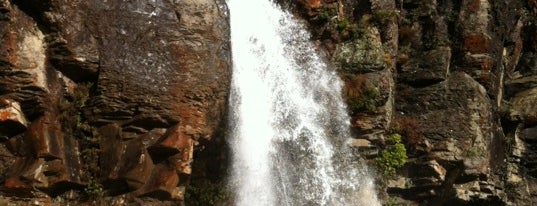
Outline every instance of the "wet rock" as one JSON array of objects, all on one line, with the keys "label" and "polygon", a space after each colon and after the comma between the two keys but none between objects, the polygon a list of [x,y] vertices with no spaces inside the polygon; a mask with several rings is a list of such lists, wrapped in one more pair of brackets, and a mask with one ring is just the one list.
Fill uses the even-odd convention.
[{"label": "wet rock", "polygon": [[[78,153],[78,143],[74,140],[69,138],[64,135],[58,122],[50,115],[45,115],[32,123],[24,137],[21,146],[26,146],[27,153],[32,155],[18,159],[8,176],[10,181],[15,184],[24,183],[30,187],[36,187],[52,193],[58,191],[65,190],[64,186],[69,185],[81,185],[81,165]],[[11,187],[6,184],[6,187]]]},{"label": "wet rock", "polygon": [[368,148],[372,147],[372,146],[371,142],[365,139],[355,139],[351,140],[350,144],[352,147],[361,148]]},{"label": "wet rock", "polygon": [[471,182],[464,184],[457,185],[455,190],[456,194],[456,198],[466,202],[468,202],[475,198],[478,198],[480,194],[479,183],[476,181],[472,181],[474,182]]},{"label": "wet rock", "polygon": [[387,183],[387,187],[391,189],[407,189],[408,187],[409,182],[407,181],[411,181],[406,178],[402,177],[394,179],[389,179]]},{"label": "wet rock", "polygon": [[517,78],[510,79],[505,82],[505,87],[507,98],[511,98],[520,92],[526,91],[537,87],[537,76],[535,75],[530,75],[528,76],[521,76]]},{"label": "wet rock", "polygon": [[138,115],[127,123],[124,125],[129,125],[127,126],[132,128],[139,127],[140,127],[144,129],[150,130],[154,128],[161,128],[166,127],[170,124],[164,119],[159,115],[147,114],[141,114],[143,115]]}]

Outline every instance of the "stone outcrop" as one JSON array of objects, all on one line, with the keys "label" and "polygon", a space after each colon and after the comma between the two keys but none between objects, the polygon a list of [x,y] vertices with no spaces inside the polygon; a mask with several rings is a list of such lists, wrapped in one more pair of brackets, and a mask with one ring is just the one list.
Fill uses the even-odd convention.
[{"label": "stone outcrop", "polygon": [[[36,198],[67,197],[73,190],[83,198],[98,198],[102,195],[123,195],[125,203],[131,201],[146,202],[159,201],[163,204],[170,200],[181,202],[190,179],[195,148],[223,144],[221,130],[225,113],[231,70],[228,12],[224,1],[203,0],[165,1],[124,1],[2,0],[0,4],[0,29],[2,45],[0,51],[0,136],[2,140],[2,195]],[[213,147],[216,153],[224,151],[224,146]],[[208,157],[206,161],[215,161]]]}]

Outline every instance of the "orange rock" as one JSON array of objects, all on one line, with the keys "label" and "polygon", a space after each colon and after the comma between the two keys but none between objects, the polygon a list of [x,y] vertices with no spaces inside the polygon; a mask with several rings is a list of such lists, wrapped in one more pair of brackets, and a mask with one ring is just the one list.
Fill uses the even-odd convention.
[{"label": "orange rock", "polygon": [[468,51],[473,54],[477,54],[488,53],[490,45],[491,38],[488,35],[484,34],[471,34],[473,35],[469,35],[464,38],[464,48]]},{"label": "orange rock", "polygon": [[157,142],[157,143],[148,148],[149,151],[153,159],[157,161],[166,159],[171,156],[176,154],[183,153],[186,151],[192,151],[193,146],[195,141],[186,133],[189,133],[189,130],[183,126],[178,124],[169,129]]},{"label": "orange rock", "polygon": [[4,186],[9,189],[22,188],[26,188],[26,189],[30,188],[27,183],[22,182],[19,178],[15,177],[10,177],[5,180]]},{"label": "orange rock", "polygon": [[307,2],[310,8],[319,8],[321,5],[321,1],[319,0],[307,0]]}]

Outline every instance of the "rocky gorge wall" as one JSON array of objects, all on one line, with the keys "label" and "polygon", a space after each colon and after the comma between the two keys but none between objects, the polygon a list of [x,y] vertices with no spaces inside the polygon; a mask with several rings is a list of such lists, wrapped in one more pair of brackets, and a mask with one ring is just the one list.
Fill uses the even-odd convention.
[{"label": "rocky gorge wall", "polygon": [[[360,0],[356,1],[336,0],[279,0],[281,4],[306,20],[313,34],[313,38],[335,66],[346,83],[345,94],[351,115],[355,138],[353,145],[377,169],[378,185],[386,205],[537,205],[536,191],[535,160],[536,114],[535,83],[537,38],[536,33],[537,1],[456,0],[452,1],[438,0]],[[400,134],[406,150],[406,164],[393,174],[386,174],[386,167],[378,167],[378,163],[386,162],[384,152],[392,147],[390,137],[394,134]]]},{"label": "rocky gorge wall", "polygon": [[[191,175],[194,150],[220,144],[223,132],[219,130],[224,122],[230,75],[229,27],[227,9],[223,0],[140,1],[2,0],[0,4],[0,36],[2,44],[0,51],[0,146],[1,201],[29,204],[36,202],[40,205],[53,204],[63,205],[70,201],[90,203],[96,200],[122,205],[130,205],[141,202],[156,202],[173,205],[182,200]],[[206,169],[219,169],[217,157],[210,156],[206,162],[215,162]],[[204,176],[201,168],[194,176]],[[105,196],[116,196],[106,200]],[[214,172],[207,175],[218,176]]]},{"label": "rocky gorge wall", "polygon": [[[228,205],[229,193],[222,184],[229,163],[225,139],[226,113],[231,61],[228,14],[224,0],[154,0],[150,1],[44,0],[0,0],[0,194],[0,203],[50,205],[81,204],[148,205]],[[345,81],[344,95],[352,117],[353,135],[352,147],[376,170],[379,194],[386,205],[537,205],[537,199],[537,86],[537,1],[530,0],[278,0],[281,6],[305,20],[312,33],[312,39]],[[389,149],[393,134],[400,134],[407,158],[404,166],[388,173],[376,165],[384,150]]]}]

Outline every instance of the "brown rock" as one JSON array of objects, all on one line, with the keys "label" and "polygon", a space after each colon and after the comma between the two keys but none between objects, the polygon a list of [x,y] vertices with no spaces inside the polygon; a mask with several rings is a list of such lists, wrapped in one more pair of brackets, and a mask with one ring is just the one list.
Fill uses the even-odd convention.
[{"label": "brown rock", "polygon": [[38,159],[26,158],[18,158],[14,166],[8,175],[8,177],[3,185],[9,190],[18,190],[22,189],[30,191],[35,187],[47,187],[48,183],[47,179],[44,174],[45,162],[42,158]]},{"label": "brown rock", "polygon": [[[181,199],[185,190],[177,187],[179,174],[190,175],[194,143],[201,138],[209,142],[214,138],[216,129],[222,125],[229,89],[231,58],[229,39],[228,11],[224,0],[151,1],[147,2],[43,0],[8,1],[0,0],[0,94],[2,98],[19,103],[21,108],[0,107],[0,135],[10,137],[6,144],[16,155],[25,156],[13,166],[6,184],[11,188],[36,188],[52,193],[66,191],[82,185],[80,158],[87,151],[78,151],[78,138],[100,137],[99,145],[85,140],[80,147],[94,151],[100,149],[99,164],[105,184],[117,182],[126,183],[130,190],[137,190],[139,195]],[[156,167],[147,149],[151,145],[152,152],[161,154]],[[76,88],[89,87],[90,93],[79,94]],[[167,128],[177,124],[165,136],[162,128]],[[94,127],[101,127],[96,134]]]},{"label": "brown rock", "polygon": [[464,46],[465,50],[466,50],[473,54],[477,54],[488,53],[489,51],[490,44],[491,40],[491,37],[485,34],[473,34],[466,36],[464,39]]},{"label": "brown rock", "polygon": [[24,137],[25,141],[32,146],[31,151],[37,158],[58,159],[63,159],[63,141],[64,135],[61,130],[61,125],[52,117],[53,113],[47,113],[46,115],[41,117],[32,123]]},{"label": "brown rock", "polygon": [[[105,178],[106,182],[110,182],[116,184],[126,184],[129,190],[133,191],[140,188],[148,179],[154,167],[153,162],[146,148],[155,143],[164,133],[163,129],[155,129],[145,134],[136,136],[132,139],[127,141],[123,141],[120,127],[116,124],[110,124],[99,129],[99,133],[108,141],[101,142],[101,148],[103,152],[101,154],[101,160],[102,174]],[[123,191],[113,191],[116,192],[125,192]]]},{"label": "brown rock", "polygon": [[188,135],[189,131],[188,129],[178,124],[178,125],[170,128],[155,144],[148,148],[152,158],[157,162],[161,161],[173,155],[177,155],[182,156],[178,159],[185,159],[190,162],[193,151],[194,140],[192,140],[191,135]]},{"label": "brown rock", "polygon": [[175,170],[175,169],[169,167],[164,163],[155,166],[149,179],[142,187],[133,193],[137,196],[147,196],[162,199],[168,199],[172,197],[176,192],[179,181],[179,178]]},{"label": "brown rock", "polygon": [[440,82],[446,79],[450,73],[451,53],[451,49],[448,47],[441,47],[428,51],[424,51],[419,57],[415,57],[401,65],[401,68],[398,72],[398,80],[411,85],[421,86],[428,85]]},{"label": "brown rock", "polygon": [[[49,91],[47,83],[48,79],[45,65],[46,61],[46,53],[44,35],[36,25],[33,19],[7,1],[2,1],[3,11],[8,11],[3,13],[0,19],[0,41],[2,45],[0,48],[0,62],[2,62],[2,68],[0,72],[0,94],[4,98],[20,103],[21,108],[25,115],[30,120],[43,113],[47,101],[46,92]],[[10,96],[6,98],[5,95]]]},{"label": "brown rock", "polygon": [[101,172],[102,176],[107,178],[113,180],[117,179],[117,175],[111,175],[116,171],[117,173],[118,167],[118,163],[124,151],[126,146],[121,140],[121,129],[118,124],[109,124],[99,128],[98,132],[101,137],[100,146],[101,153],[100,154],[100,162]]},{"label": "brown rock", "polygon": [[131,190],[135,190],[141,187],[148,179],[154,167],[153,162],[150,156],[147,151],[142,138],[136,138],[138,139],[129,142],[126,147],[125,151],[116,166],[120,169],[113,170],[111,176],[116,176],[126,180],[127,184]]},{"label": "brown rock", "polygon": [[10,137],[25,131],[28,125],[28,122],[25,117],[18,102],[16,102],[7,99],[3,99],[1,104],[6,106],[0,106],[0,135],[4,135]]}]

